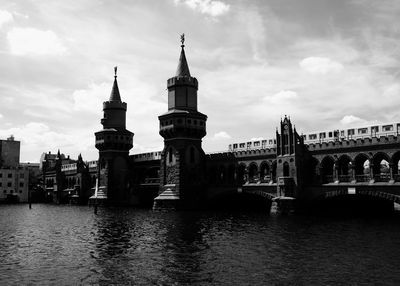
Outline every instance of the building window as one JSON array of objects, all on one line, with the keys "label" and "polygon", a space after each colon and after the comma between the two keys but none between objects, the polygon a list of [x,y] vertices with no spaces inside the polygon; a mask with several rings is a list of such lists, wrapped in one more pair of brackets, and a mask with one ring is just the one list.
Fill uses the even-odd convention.
[{"label": "building window", "polygon": [[11,187],[12,185],[11,181],[10,183],[9,181],[7,184],[8,187]]},{"label": "building window", "polygon": [[348,135],[354,135],[355,134],[355,130],[353,129],[348,129]]},{"label": "building window", "polygon": [[24,187],[24,183],[22,182],[20,182],[19,185],[20,187]]},{"label": "building window", "polygon": [[239,146],[239,148],[244,148],[245,147],[245,143],[240,143]]},{"label": "building window", "polygon": [[310,134],[309,136],[309,140],[313,140],[317,139],[317,135],[315,134]]},{"label": "building window", "polygon": [[3,176],[2,172],[1,174],[0,172],[0,178],[4,177]]},{"label": "building window", "polygon": [[12,178],[12,173],[8,173],[8,178]]},{"label": "building window", "polygon": [[2,187],[2,182],[0,182],[0,187]]},{"label": "building window", "polygon": [[7,194],[7,190],[2,191],[5,193],[3,194]]},{"label": "building window", "polygon": [[22,173],[18,176],[21,178],[24,178],[24,173]]},{"label": "building window", "polygon": [[22,190],[20,190],[19,193],[22,193]]},{"label": "building window", "polygon": [[326,138],[326,134],[327,133],[323,132],[319,134],[319,138],[321,139],[325,139]]}]

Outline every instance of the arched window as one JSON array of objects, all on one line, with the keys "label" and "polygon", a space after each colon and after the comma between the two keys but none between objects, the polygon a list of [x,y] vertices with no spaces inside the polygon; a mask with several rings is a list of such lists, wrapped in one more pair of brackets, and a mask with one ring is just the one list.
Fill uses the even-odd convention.
[{"label": "arched window", "polygon": [[283,167],[283,176],[285,177],[289,177],[289,164],[286,162],[284,162]]},{"label": "arched window", "polygon": [[168,157],[168,162],[171,163],[172,163],[173,159],[172,148],[169,148]]}]

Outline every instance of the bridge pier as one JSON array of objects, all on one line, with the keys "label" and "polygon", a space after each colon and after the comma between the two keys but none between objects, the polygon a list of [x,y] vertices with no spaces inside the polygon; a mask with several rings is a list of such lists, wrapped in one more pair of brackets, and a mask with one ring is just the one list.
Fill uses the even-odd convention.
[{"label": "bridge pier", "polygon": [[278,214],[287,215],[293,213],[295,210],[295,203],[296,199],[292,197],[278,197],[274,199],[273,198],[270,213],[273,214]]}]

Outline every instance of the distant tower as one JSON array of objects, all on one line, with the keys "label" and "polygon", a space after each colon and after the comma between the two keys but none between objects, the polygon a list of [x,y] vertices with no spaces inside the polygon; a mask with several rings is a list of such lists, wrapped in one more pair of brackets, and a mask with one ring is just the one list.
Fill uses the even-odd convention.
[{"label": "distant tower", "polygon": [[298,135],[289,118],[285,115],[284,120],[280,122],[280,135],[277,129],[276,135],[277,137],[277,168],[278,196],[296,197],[303,184],[302,180],[304,171],[303,165],[305,153],[303,138]]},{"label": "distant tower", "polygon": [[184,47],[184,34],[181,37],[181,52],[177,69],[176,75],[167,81],[168,93],[168,111],[159,117],[160,125],[160,134],[164,139],[164,147],[161,158],[160,175],[160,194],[155,200],[154,208],[167,206],[165,207],[191,208],[195,208],[201,200],[204,193],[205,169],[205,154],[202,148],[202,139],[206,134],[206,124],[207,116],[197,111],[197,98],[198,82],[196,78],[191,76],[185,54]]},{"label": "distant tower", "polygon": [[117,67],[115,67],[114,81],[110,97],[108,101],[103,102],[103,109],[104,115],[101,121],[103,129],[95,133],[96,141],[96,147],[99,151],[98,173],[99,183],[98,181],[99,189],[103,196],[107,198],[107,202],[113,204],[121,204],[125,203],[128,197],[127,188],[127,182],[129,150],[133,147],[133,133],[126,129],[126,118],[127,104],[121,101],[120,93],[117,82]]}]

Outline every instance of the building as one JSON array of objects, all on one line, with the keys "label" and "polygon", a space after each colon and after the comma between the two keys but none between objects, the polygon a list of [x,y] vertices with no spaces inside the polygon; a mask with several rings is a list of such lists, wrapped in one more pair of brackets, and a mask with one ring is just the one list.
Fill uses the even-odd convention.
[{"label": "building", "polygon": [[42,154],[40,162],[42,176],[41,180],[43,189],[45,192],[45,199],[47,202],[62,203],[67,203],[86,204],[93,191],[96,182],[97,174],[97,161],[84,162],[81,155],[79,155],[77,160],[71,159],[70,156],[66,156],[58,151],[56,155],[50,152]]},{"label": "building", "polygon": [[29,166],[20,165],[19,159],[20,157],[20,141],[16,141],[12,135],[6,140],[0,140],[0,202],[28,202],[29,194]]}]

